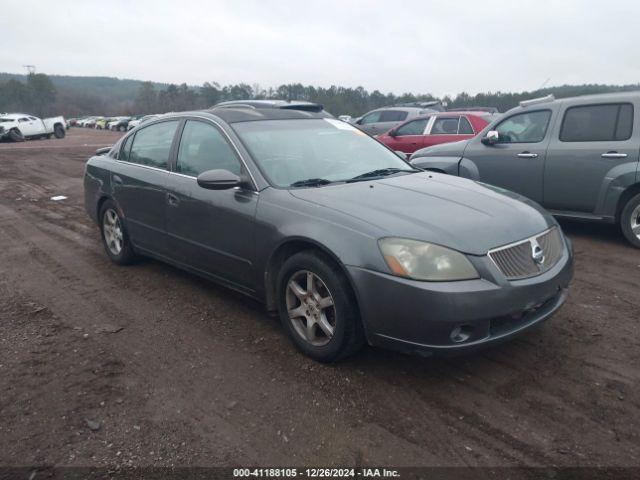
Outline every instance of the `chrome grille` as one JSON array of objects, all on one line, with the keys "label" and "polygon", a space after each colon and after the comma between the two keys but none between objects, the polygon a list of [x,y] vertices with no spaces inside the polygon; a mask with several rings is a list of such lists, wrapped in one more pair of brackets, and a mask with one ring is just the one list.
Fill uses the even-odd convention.
[{"label": "chrome grille", "polygon": [[[558,262],[562,255],[563,251],[563,243],[560,232],[555,226],[553,228],[541,234],[514,244],[492,250],[489,252],[489,256],[503,274],[510,280],[520,279],[532,277],[540,274],[550,269]],[[542,251],[543,259],[540,263],[534,260],[534,250],[538,245]]]}]

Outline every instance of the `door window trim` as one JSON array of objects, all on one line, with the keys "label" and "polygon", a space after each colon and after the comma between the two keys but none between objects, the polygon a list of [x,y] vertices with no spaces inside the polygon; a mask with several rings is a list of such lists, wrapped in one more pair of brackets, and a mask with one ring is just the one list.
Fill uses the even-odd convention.
[{"label": "door window trim", "polygon": [[[179,128],[180,130],[180,136],[176,146],[176,151],[175,162],[171,162],[171,173],[191,178],[197,178],[197,176],[182,173],[177,171],[177,167],[179,158],[178,158],[180,151],[180,147],[182,140],[184,131],[186,127],[188,121],[198,122],[206,125],[208,123],[200,119],[196,119],[184,118],[182,123]],[[241,160],[237,151],[238,150],[231,149],[239,164],[242,172],[246,170],[245,166]],[[214,129],[220,133],[221,137],[224,139],[229,146],[230,142],[226,140],[226,139],[222,130],[214,125],[211,125]]]},{"label": "door window trim", "polygon": [[197,179],[197,177],[183,174],[179,172],[175,171],[180,140],[181,140],[183,131],[186,124],[187,120],[194,120],[212,124],[218,131],[220,131],[227,142],[233,149],[241,164],[242,171],[247,173],[250,179],[252,186],[251,190],[258,193],[257,183],[254,176],[236,144],[219,122],[207,117],[198,115],[186,115],[188,116],[180,117],[181,123],[178,127],[179,139],[176,143],[175,147],[175,151],[170,161],[170,168],[169,173],[181,176],[188,178]]},{"label": "door window trim", "polygon": [[[622,102],[591,103],[568,106],[564,111],[562,120],[558,134],[558,140],[563,143],[586,143],[609,142],[624,142],[630,140],[633,136],[633,132],[635,128],[635,107],[633,103],[629,101]],[[618,106],[618,111],[616,115],[616,123],[613,130],[614,138],[618,128],[621,108],[625,105],[631,106],[631,117],[632,121],[630,134],[627,138],[623,139],[593,140],[562,140],[562,134],[566,119],[567,113],[572,109],[589,107],[612,106]]]}]

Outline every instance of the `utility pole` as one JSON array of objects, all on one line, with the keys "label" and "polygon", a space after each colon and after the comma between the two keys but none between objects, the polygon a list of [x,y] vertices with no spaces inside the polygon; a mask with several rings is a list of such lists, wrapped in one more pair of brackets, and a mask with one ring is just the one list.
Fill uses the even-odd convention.
[{"label": "utility pole", "polygon": [[36,66],[34,65],[23,65],[24,68],[26,68],[29,75],[35,74],[36,68]]}]

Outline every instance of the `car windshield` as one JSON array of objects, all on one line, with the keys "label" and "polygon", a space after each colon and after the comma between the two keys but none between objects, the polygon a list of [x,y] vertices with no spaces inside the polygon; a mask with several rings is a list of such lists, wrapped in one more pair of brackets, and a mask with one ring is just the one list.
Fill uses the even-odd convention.
[{"label": "car windshield", "polygon": [[378,177],[405,172],[410,173],[417,171],[392,152],[363,132],[341,121],[333,119],[304,119],[302,120],[269,120],[234,123],[233,127],[269,181],[274,185],[280,187],[298,186],[303,187],[318,186],[332,183]]},{"label": "car windshield", "polygon": [[0,118],[0,123],[11,122],[15,121],[13,120],[15,119],[7,118]]}]

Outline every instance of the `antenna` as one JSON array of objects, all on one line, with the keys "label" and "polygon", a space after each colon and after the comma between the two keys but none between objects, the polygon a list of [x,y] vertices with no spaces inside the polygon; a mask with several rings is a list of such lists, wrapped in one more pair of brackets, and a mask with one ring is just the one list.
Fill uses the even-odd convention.
[{"label": "antenna", "polygon": [[36,66],[34,65],[23,65],[23,67],[27,69],[28,74],[35,74],[36,68]]},{"label": "antenna", "polygon": [[550,77],[546,79],[538,89],[539,90],[540,90],[545,87],[547,83],[551,80],[551,77]]}]

